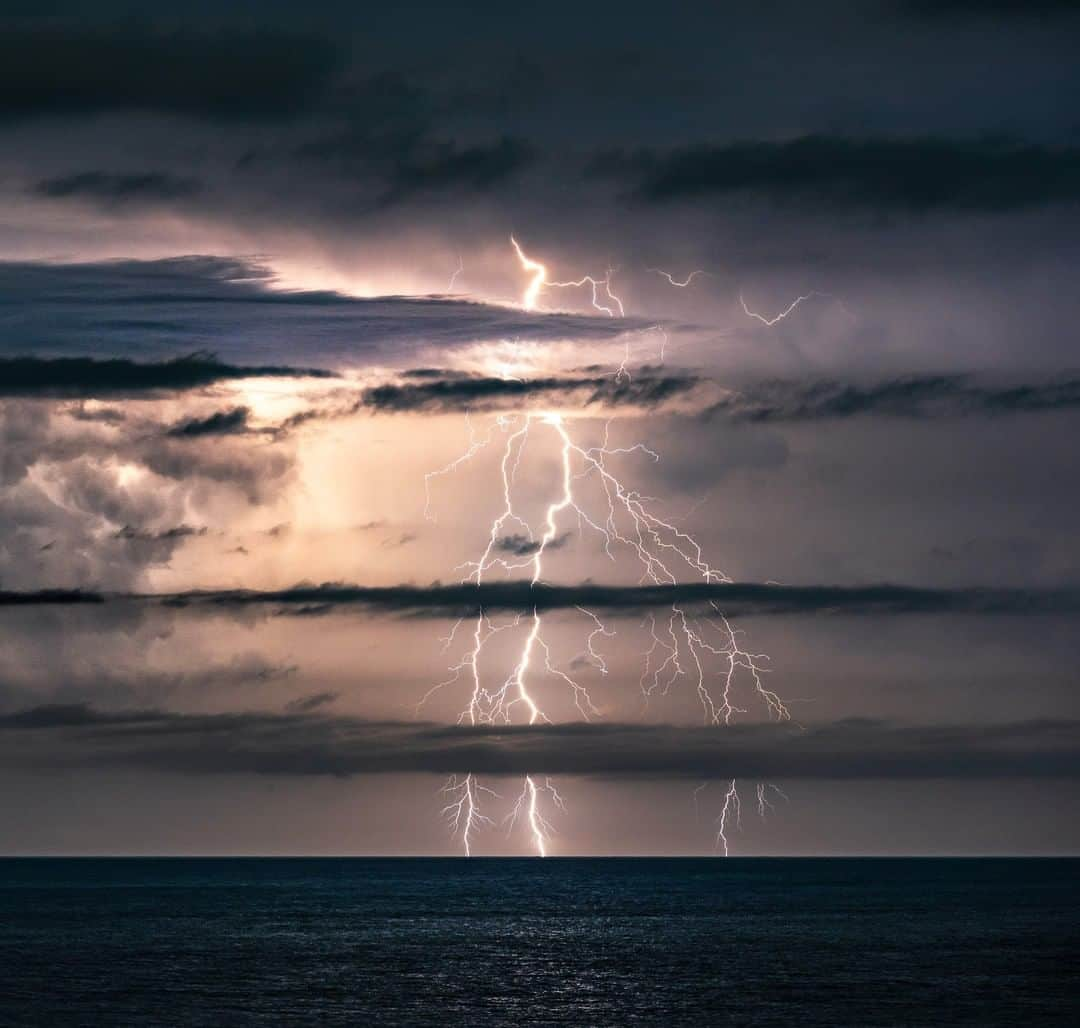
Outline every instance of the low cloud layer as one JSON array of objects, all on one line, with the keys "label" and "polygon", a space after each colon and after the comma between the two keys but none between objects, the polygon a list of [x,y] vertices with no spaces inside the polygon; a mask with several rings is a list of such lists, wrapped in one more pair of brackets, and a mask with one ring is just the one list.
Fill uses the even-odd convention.
[{"label": "low cloud layer", "polygon": [[399,381],[366,389],[361,405],[380,412],[438,413],[499,410],[564,403],[608,407],[624,406],[650,408],[675,403],[735,422],[781,423],[868,417],[936,419],[1024,414],[1080,409],[1080,379],[1069,375],[1043,381],[994,383],[972,375],[911,375],[875,381],[847,381],[815,378],[766,380],[729,388],[720,380],[696,373],[644,366],[628,376],[591,369],[589,374],[512,378],[467,374],[451,370],[419,369]]},{"label": "low cloud layer", "polygon": [[732,392],[712,407],[710,413],[739,421],[762,422],[792,422],[876,416],[920,419],[1018,414],[1080,409],[1080,379],[1071,376],[1044,382],[995,385],[962,375],[914,375],[877,382],[858,383],[828,380],[760,382]]},{"label": "low cloud layer", "polygon": [[0,358],[0,397],[90,398],[95,397],[124,397],[201,388],[220,382],[257,377],[329,377],[328,371],[277,365],[240,366],[223,363],[209,352],[196,352],[188,355],[155,362],[139,362],[122,358],[69,357],[49,358],[26,356]]},{"label": "low cloud layer", "polygon": [[375,411],[441,413],[456,411],[485,411],[549,403],[576,403],[586,406],[632,406],[650,408],[691,395],[703,385],[703,380],[689,374],[666,374],[659,369],[646,367],[635,371],[634,376],[620,376],[612,373],[531,378],[502,378],[441,372],[434,377],[377,386],[365,391],[362,403]]},{"label": "low cloud layer", "polygon": [[411,722],[375,722],[310,713],[333,696],[317,696],[286,713],[184,714],[155,710],[111,713],[80,705],[38,707],[0,716],[1,764],[7,768],[124,766],[189,774],[333,775],[411,773],[507,775],[532,774],[701,779],[994,779],[1014,777],[1080,777],[1080,721],[1038,721],[988,725],[902,726],[879,721],[851,720],[799,729],[789,725],[762,724],[707,728],[681,726],[583,723],[490,728],[460,727]]},{"label": "low cloud layer", "polygon": [[350,608],[431,617],[464,617],[484,611],[546,611],[578,608],[632,614],[673,605],[718,609],[730,616],[821,614],[876,615],[951,614],[1020,615],[1080,612],[1080,589],[938,589],[891,585],[853,586],[786,586],[743,583],[689,583],[670,586],[542,585],[523,580],[492,584],[370,587],[340,583],[301,585],[281,590],[203,590],[166,594],[106,593],[84,590],[0,591],[0,606],[61,605],[132,603],[178,609],[226,611],[264,606],[284,615],[319,615]]}]

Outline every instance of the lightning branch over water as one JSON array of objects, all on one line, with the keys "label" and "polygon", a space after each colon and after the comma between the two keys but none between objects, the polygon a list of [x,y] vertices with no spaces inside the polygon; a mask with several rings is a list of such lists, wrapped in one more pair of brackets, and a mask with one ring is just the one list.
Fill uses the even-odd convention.
[{"label": "lightning branch over water", "polygon": [[542,791],[547,794],[551,802],[557,809],[565,811],[565,804],[550,778],[546,778],[540,787],[531,776],[525,775],[522,790],[513,808],[507,816],[508,834],[520,820],[527,825],[533,846],[540,857],[547,856],[547,844],[554,830],[541,811],[539,804],[539,796]]},{"label": "lightning branch over water", "polygon": [[718,848],[722,846],[722,852],[725,857],[729,856],[729,845],[727,832],[733,819],[736,828],[741,827],[741,803],[737,788],[735,779],[731,779],[724,797],[723,807],[717,821],[717,830],[716,837]]},{"label": "lightning branch over water", "polygon": [[[425,513],[431,520],[431,483],[457,470],[490,448],[497,453],[501,501],[487,527],[485,545],[476,558],[459,565],[463,581],[479,585],[493,575],[524,578],[533,586],[545,583],[546,557],[572,534],[594,538],[607,561],[636,570],[639,584],[674,585],[686,579],[725,584],[733,580],[709,561],[698,542],[673,519],[659,515],[656,500],[627,485],[617,468],[628,457],[660,462],[660,455],[643,442],[615,446],[609,418],[597,440],[580,440],[573,418],[557,411],[498,414],[481,434],[467,418],[468,446],[458,458],[425,476]],[[588,722],[602,713],[575,668],[608,674],[602,642],[615,634],[592,610],[575,608],[585,624],[583,648],[565,666],[555,659],[541,612],[535,607],[496,623],[481,609],[468,632],[460,619],[441,642],[447,653],[465,636],[464,648],[445,679],[432,686],[421,699],[418,709],[436,694],[456,687],[465,697],[457,722],[463,725],[550,724],[553,719],[551,684],[573,704],[577,716]],[[766,686],[768,656],[750,651],[715,600],[704,613],[676,603],[661,619],[650,613],[647,620],[650,645],[644,654],[640,686],[644,706],[678,687],[690,687],[700,704],[705,722],[722,728],[749,711],[750,701],[769,719],[790,720],[789,711],[777,693]],[[553,833],[552,810],[566,810],[554,783],[527,775],[506,823],[509,831],[523,823],[536,854],[546,856]],[[469,774],[451,777],[442,789],[448,801],[442,812],[468,856],[476,833],[494,821],[480,810],[482,800],[496,797]],[[556,453],[558,476],[537,521],[529,521],[520,496],[528,452]],[[610,291],[610,279],[557,284],[548,280],[546,267],[530,257],[512,240],[519,263],[530,276],[521,303],[530,310],[544,287],[592,282],[596,309],[615,314],[596,303],[598,283]],[[731,780],[718,821],[718,846],[728,853],[727,831],[739,822],[741,807],[735,780]],[[494,638],[517,639],[513,657],[492,680],[489,656]],[[759,812],[767,808],[767,786],[758,786]],[[629,376],[629,350],[615,376]]]},{"label": "lightning branch over water", "polygon": [[474,775],[468,774],[461,778],[455,775],[451,776],[440,792],[449,799],[442,811],[450,826],[452,834],[460,838],[466,856],[471,856],[472,836],[479,827],[493,825],[492,819],[481,813],[479,803],[481,795],[498,798],[494,791],[479,785]]}]

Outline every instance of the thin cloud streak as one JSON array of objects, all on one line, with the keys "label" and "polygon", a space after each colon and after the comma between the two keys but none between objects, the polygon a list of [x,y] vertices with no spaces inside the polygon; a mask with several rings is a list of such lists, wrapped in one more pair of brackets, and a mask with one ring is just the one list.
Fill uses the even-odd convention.
[{"label": "thin cloud streak", "polygon": [[438,618],[471,616],[483,611],[562,610],[580,607],[630,615],[675,604],[698,608],[716,605],[730,616],[828,615],[891,616],[930,614],[1011,615],[1062,614],[1080,612],[1080,589],[965,588],[945,589],[886,584],[859,586],[816,585],[788,586],[747,583],[691,583],[668,586],[626,586],[586,583],[564,586],[536,584],[523,580],[487,584],[367,586],[344,583],[300,584],[281,590],[226,589],[162,593],[133,593],[54,589],[31,592],[0,591],[0,606],[15,606],[129,603],[178,610],[224,612],[263,607],[278,615],[314,616],[355,609],[378,613]]}]

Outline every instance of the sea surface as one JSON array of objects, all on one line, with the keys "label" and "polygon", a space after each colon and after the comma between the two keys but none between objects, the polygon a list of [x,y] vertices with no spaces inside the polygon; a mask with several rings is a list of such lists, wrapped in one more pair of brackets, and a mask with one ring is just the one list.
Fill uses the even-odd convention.
[{"label": "sea surface", "polygon": [[0,1022],[4,1025],[323,1025],[790,1025],[798,1027],[848,1025],[1080,1025],[1080,860],[846,859],[0,859]]}]

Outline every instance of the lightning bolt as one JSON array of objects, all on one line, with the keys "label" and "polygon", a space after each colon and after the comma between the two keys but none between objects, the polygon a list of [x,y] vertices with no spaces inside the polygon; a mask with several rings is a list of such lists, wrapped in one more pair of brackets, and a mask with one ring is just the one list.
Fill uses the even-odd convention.
[{"label": "lightning bolt", "polygon": [[745,314],[750,317],[759,321],[768,327],[773,326],[790,315],[800,304],[814,297],[828,295],[815,291],[800,295],[790,303],[788,307],[771,318],[765,316],[750,310],[747,306],[741,292],[739,296],[739,302]]},{"label": "lightning bolt", "polygon": [[452,834],[460,836],[466,856],[471,856],[471,843],[473,833],[481,826],[493,824],[492,820],[479,811],[479,796],[484,794],[497,798],[497,793],[478,784],[474,775],[468,774],[462,778],[452,775],[440,791],[449,798],[441,812],[450,825]]},{"label": "lightning bolt", "polygon": [[[644,444],[612,445],[609,419],[597,444],[577,443],[563,414],[549,412],[499,416],[486,436],[478,436],[470,421],[470,445],[464,454],[437,474],[462,465],[501,433],[502,509],[491,519],[486,546],[476,560],[462,563],[463,580],[481,584],[490,573],[526,574],[532,586],[544,582],[545,558],[567,517],[574,517],[581,531],[596,535],[606,557],[615,562],[622,551],[635,558],[642,582],[674,585],[687,573],[706,582],[731,582],[730,577],[707,561],[699,544],[673,521],[654,513],[648,498],[625,485],[610,467],[612,457],[639,454],[658,462],[661,456]],[[707,724],[726,725],[748,710],[737,696],[743,679],[769,718],[788,721],[791,715],[780,696],[765,684],[767,656],[748,649],[715,600],[707,615],[695,615],[679,604],[673,605],[661,628],[653,614],[649,615],[651,647],[645,654],[641,686],[646,703],[656,694],[666,695],[677,682],[688,680],[698,696]],[[462,724],[511,724],[519,708],[528,725],[552,723],[534,689],[537,676],[565,684],[582,719],[590,720],[600,713],[587,688],[553,660],[541,613],[535,609],[496,626],[482,610],[475,619],[471,644],[445,680],[432,687],[420,702],[467,677],[470,684],[468,701],[458,720]],[[546,505],[539,530],[534,529],[515,505],[514,492],[527,444],[540,431],[552,439],[559,457],[559,485]],[[514,665],[498,686],[485,685],[481,673],[485,645],[495,634],[519,629],[524,621],[527,629]],[[549,780],[543,789],[527,777],[512,821],[527,820],[536,853],[545,853],[551,825],[539,808],[542,793],[555,791]],[[582,651],[586,664],[605,674],[607,664],[597,649],[597,640],[615,635],[594,612],[578,607],[591,626]],[[602,499],[599,509],[590,511],[578,494],[584,480],[593,480]],[[524,551],[505,556],[498,545],[512,531],[529,541]],[[728,824],[738,798],[736,793],[726,801]],[[443,641],[448,649],[459,631],[460,622]]]},{"label": "lightning bolt", "polygon": [[787,802],[788,797],[779,787],[771,783],[758,783],[756,787],[759,818],[765,820],[767,811],[774,811],[775,808],[768,798],[768,793],[770,789]]},{"label": "lightning bolt", "polygon": [[718,848],[722,848],[722,852],[725,857],[729,856],[729,842],[726,834],[730,827],[729,822],[733,819],[737,828],[741,825],[741,803],[737,788],[735,779],[731,779],[727,790],[725,794],[723,808],[717,820],[717,832],[716,839]]},{"label": "lightning bolt", "polygon": [[456,282],[458,278],[464,271],[463,259],[459,253],[458,258],[458,265],[450,277],[445,293],[449,295],[453,293]]},{"label": "lightning bolt", "polygon": [[539,794],[544,791],[549,795],[553,804],[560,810],[565,811],[566,807],[559,793],[549,778],[539,788],[531,775],[525,775],[522,789],[514,806],[506,819],[509,834],[520,819],[527,824],[531,837],[533,846],[540,857],[547,856],[547,844],[554,830],[540,809]]},{"label": "lightning bolt", "polygon": [[[587,285],[591,288],[591,304],[593,308],[611,317],[625,317],[624,303],[612,290],[612,279],[617,270],[608,267],[604,277],[599,279],[587,274],[576,280],[556,281],[549,279],[546,265],[532,258],[525,253],[515,237],[511,234],[510,241],[521,267],[531,276],[523,292],[521,302],[524,309],[530,311],[535,310],[542,290],[546,288],[581,288]],[[606,300],[602,302],[601,289]]]},{"label": "lightning bolt", "polygon": [[695,269],[689,272],[685,279],[681,281],[674,278],[672,274],[664,270],[657,268],[647,268],[648,271],[659,275],[666,279],[671,285],[677,288],[685,288],[689,287],[696,277],[708,274],[704,269]]},{"label": "lightning bolt", "polygon": [[[491,573],[525,577],[532,587],[544,583],[545,558],[571,518],[580,536],[594,535],[605,557],[613,562],[628,554],[642,584],[675,585],[686,576],[709,583],[731,583],[731,578],[707,560],[699,543],[673,520],[656,513],[653,499],[626,485],[613,468],[612,460],[637,455],[658,463],[661,456],[642,442],[619,446],[611,443],[611,419],[604,424],[602,436],[593,446],[577,440],[565,415],[552,411],[497,415],[482,436],[467,418],[468,446],[458,458],[425,476],[425,515],[430,518],[432,480],[455,471],[500,439],[499,469],[503,503],[490,522],[486,544],[477,559],[459,565],[463,581],[481,585]],[[715,600],[703,616],[674,603],[662,622],[648,614],[650,648],[644,653],[641,689],[645,703],[685,681],[696,692],[706,723],[723,726],[749,711],[740,695],[746,691],[770,720],[790,720],[789,711],[777,693],[765,685],[768,656],[748,649]],[[496,625],[481,608],[476,617],[470,642],[446,679],[431,687],[418,704],[418,711],[436,692],[466,682],[469,695],[457,723],[472,725],[512,724],[518,715],[529,725],[552,724],[537,691],[540,680],[556,680],[566,687],[579,715],[587,721],[601,714],[587,688],[554,661],[540,611],[536,608]],[[558,455],[559,481],[544,507],[541,524],[535,530],[515,502],[515,488],[527,449],[546,439]],[[534,851],[546,856],[553,831],[542,802],[564,811],[564,802],[549,778],[541,786],[529,774],[507,819],[511,832],[518,823],[526,824]],[[450,778],[443,790],[450,798],[443,812],[469,856],[475,831],[492,823],[478,808],[483,790],[471,775]],[[531,276],[521,299],[524,309],[534,309],[544,288],[592,284],[594,306],[615,317],[615,309],[600,305],[597,290],[603,283],[610,297],[610,281],[586,277],[571,283],[551,282],[545,265],[526,254],[511,236],[516,259]],[[525,630],[516,661],[497,685],[482,674],[486,645],[495,635]],[[577,607],[590,626],[580,656],[586,666],[604,674],[608,668],[596,642],[615,635],[594,612]],[[741,807],[735,780],[731,780],[718,821],[717,847],[729,852],[727,832],[740,821]],[[452,648],[462,626],[459,620],[443,640],[443,650]],[[591,508],[582,497],[587,483],[600,502]],[[629,348],[615,378],[629,377]],[[526,544],[509,548],[502,544],[510,537],[524,539]],[[767,794],[759,787],[759,810],[766,810]],[[620,315],[623,305],[612,296]]]}]

